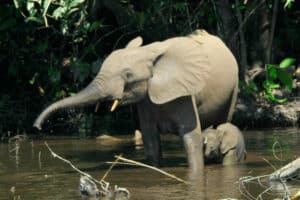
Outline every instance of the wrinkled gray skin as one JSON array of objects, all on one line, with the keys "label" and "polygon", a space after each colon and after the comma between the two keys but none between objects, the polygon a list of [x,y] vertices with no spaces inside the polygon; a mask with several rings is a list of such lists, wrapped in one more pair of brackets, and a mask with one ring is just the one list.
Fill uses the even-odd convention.
[{"label": "wrinkled gray skin", "polygon": [[110,101],[118,99],[121,105],[132,103],[137,104],[146,157],[153,165],[160,165],[161,159],[160,132],[178,133],[183,139],[190,167],[193,173],[203,169],[203,155],[202,140],[201,129],[230,120],[232,115],[237,93],[238,71],[236,60],[230,51],[220,39],[203,31],[198,30],[194,34],[184,37],[178,37],[142,46],[142,38],[138,37],[129,42],[126,48],[114,51],[105,59],[97,76],[87,87],[74,96],[66,98],[54,103],[45,109],[34,122],[34,126],[40,129],[43,123],[48,116],[59,109],[78,106],[82,106],[86,104],[94,104],[100,101]]},{"label": "wrinkled gray skin", "polygon": [[240,131],[237,127],[230,123],[225,123],[220,125],[215,129],[211,128],[207,128],[207,129],[203,131],[204,145],[204,158],[206,163],[221,163],[224,165],[230,165],[235,164],[242,161],[246,158],[246,152],[244,138]]}]

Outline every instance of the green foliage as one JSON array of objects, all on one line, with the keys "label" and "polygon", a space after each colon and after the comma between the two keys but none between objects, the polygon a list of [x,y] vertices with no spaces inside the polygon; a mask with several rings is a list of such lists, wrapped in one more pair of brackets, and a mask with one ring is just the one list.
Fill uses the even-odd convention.
[{"label": "green foliage", "polygon": [[252,95],[257,93],[258,92],[258,88],[256,84],[253,80],[249,80],[247,84],[241,81],[239,81],[239,87],[242,91],[241,95],[243,95],[247,97],[251,96]]},{"label": "green foliage", "polygon": [[286,58],[280,62],[279,67],[281,69],[287,68],[294,64],[296,60],[297,59],[291,58]]},{"label": "green foliage", "polygon": [[287,9],[291,9],[293,4],[295,0],[283,0],[285,1],[284,8],[284,9],[289,8]]},{"label": "green foliage", "polygon": [[263,83],[264,93],[265,97],[269,100],[273,102],[279,103],[283,103],[287,101],[287,98],[277,98],[274,94],[273,90],[275,89],[279,89],[286,88],[291,91],[293,86],[293,81],[291,75],[286,71],[285,70],[289,68],[294,64],[295,60],[296,59],[290,58],[286,58],[280,62],[279,66],[270,64],[266,64],[265,66],[266,74],[266,78]]},{"label": "green foliage", "polygon": [[[203,28],[214,34],[220,34],[220,29],[226,30],[226,25],[219,15],[219,5],[214,1],[152,0],[108,0],[104,1],[72,0],[14,0],[12,1],[1,1],[0,6],[0,78],[4,84],[0,84],[1,96],[6,94],[11,99],[23,100],[25,95],[29,103],[35,106],[29,108],[24,113],[30,113],[29,120],[23,123],[31,124],[37,114],[47,103],[75,93],[87,84],[95,75],[98,71],[104,58],[114,49],[123,47],[131,38],[140,35],[144,38],[145,43],[161,40],[174,36],[187,34],[196,29]],[[261,83],[251,81],[246,85],[242,85],[247,94],[258,93],[263,89],[265,96],[276,101],[269,93],[277,83],[281,87],[291,88],[291,79],[285,70],[295,61],[288,59],[276,66],[266,65],[267,76],[264,88]],[[296,14],[291,19],[286,16],[277,20],[288,19],[290,21],[277,21],[282,28],[278,30],[278,37],[274,38],[274,42],[286,47],[285,52],[290,55],[298,55],[291,41],[298,41],[299,36],[296,21]],[[238,10],[245,14],[253,12],[253,16],[257,15],[253,10],[258,4],[251,3],[236,5],[232,2],[232,17],[237,18],[234,12]],[[294,40],[282,40],[284,34],[293,36]],[[288,9],[295,1],[285,0]],[[232,24],[233,30],[237,31],[238,24]],[[250,30],[245,36],[252,35],[255,30]],[[293,53],[287,52],[293,46]],[[245,27],[249,21],[245,21]],[[248,20],[252,20],[252,15]]]},{"label": "green foliage", "polygon": [[295,62],[296,60],[293,58],[286,58],[281,61],[279,65],[270,64],[266,64],[262,75],[263,79],[248,80],[247,84],[239,81],[239,87],[242,91],[241,95],[250,96],[254,96],[256,97],[261,96],[270,101],[276,103],[283,103],[287,102],[288,98],[283,96],[284,97],[277,97],[275,91],[277,90],[281,91],[286,89],[291,92],[293,88],[293,81],[291,72],[289,71]]}]

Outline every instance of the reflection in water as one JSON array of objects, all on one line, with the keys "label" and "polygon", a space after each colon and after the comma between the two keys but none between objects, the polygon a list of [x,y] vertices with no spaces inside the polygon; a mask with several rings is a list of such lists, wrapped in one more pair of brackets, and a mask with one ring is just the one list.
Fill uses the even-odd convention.
[{"label": "reflection in water", "polygon": [[[257,176],[271,173],[273,169],[263,158],[267,160],[278,168],[292,160],[299,155],[299,139],[297,129],[281,129],[277,130],[253,131],[244,132],[246,145],[248,154],[245,162],[241,165],[224,167],[220,165],[210,165],[205,167],[204,175],[194,180],[192,185],[185,185],[148,169],[123,166],[116,166],[106,180],[112,184],[127,188],[131,193],[131,199],[140,200],[150,200],[154,199],[161,200],[176,199],[180,200],[191,199],[217,199],[226,198],[247,199],[240,193],[238,181],[241,176]],[[15,196],[19,195],[23,199],[62,199],[67,200],[82,199],[78,191],[80,175],[72,170],[69,166],[59,160],[52,158],[42,141],[20,143],[18,152],[12,150],[8,144],[0,144],[0,199],[8,199],[13,194],[9,191],[13,188]],[[105,146],[94,140],[57,139],[48,141],[48,143],[55,152],[71,161],[75,166],[99,179],[103,176],[109,166],[104,162],[114,160],[113,156],[122,153],[126,157],[143,162],[143,149],[135,149],[133,144],[117,146]],[[188,179],[185,156],[182,144],[177,137],[167,135],[163,136],[164,170],[181,178]],[[268,181],[262,180],[265,187],[273,186],[271,191],[263,195],[263,199],[271,199],[282,196],[282,184],[271,185]],[[284,162],[278,161],[272,156],[272,144],[278,140],[281,144]],[[256,182],[247,185],[247,191],[256,196],[266,189]],[[289,189],[293,194],[300,185],[297,180],[288,184]]]}]

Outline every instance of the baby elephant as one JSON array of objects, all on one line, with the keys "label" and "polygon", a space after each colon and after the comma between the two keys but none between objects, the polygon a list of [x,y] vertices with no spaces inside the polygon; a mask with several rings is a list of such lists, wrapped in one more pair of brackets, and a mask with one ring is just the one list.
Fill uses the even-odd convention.
[{"label": "baby elephant", "polygon": [[221,163],[224,165],[229,165],[237,163],[245,159],[246,157],[246,152],[244,140],[243,135],[237,127],[230,123],[225,123],[220,125],[215,129],[211,128],[207,128],[203,133],[204,141],[204,153],[205,163]]}]

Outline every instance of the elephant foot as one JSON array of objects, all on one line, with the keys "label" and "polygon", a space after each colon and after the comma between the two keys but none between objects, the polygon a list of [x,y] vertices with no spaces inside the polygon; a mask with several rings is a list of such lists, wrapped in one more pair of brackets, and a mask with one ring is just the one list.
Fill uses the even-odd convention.
[{"label": "elephant foot", "polygon": [[204,168],[203,153],[203,149],[202,136],[200,130],[197,129],[189,133],[184,134],[183,138],[184,144],[185,147],[188,160],[190,171],[191,176],[192,176],[203,173]]}]

